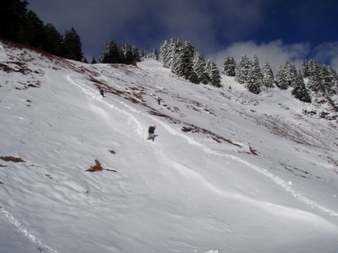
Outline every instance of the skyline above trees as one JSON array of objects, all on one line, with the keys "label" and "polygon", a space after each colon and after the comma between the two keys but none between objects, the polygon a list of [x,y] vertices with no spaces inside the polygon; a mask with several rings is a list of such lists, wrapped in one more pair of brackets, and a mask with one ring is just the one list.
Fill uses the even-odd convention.
[{"label": "skyline above trees", "polygon": [[28,4],[29,4],[27,0],[2,0],[0,6],[0,38],[22,43],[39,49],[51,54],[73,60],[81,61],[83,56],[82,51],[82,46],[80,37],[72,26],[71,30],[66,30],[64,36],[61,35],[52,24],[44,24],[35,12],[27,9]]},{"label": "skyline above trees", "polygon": [[[338,112],[338,103],[336,97],[338,93],[338,73],[332,67],[310,60],[304,60],[299,68],[289,60],[279,65],[275,75],[266,59],[264,66],[260,66],[259,58],[255,55],[251,61],[244,53],[237,64],[232,56],[225,56],[222,72],[223,75],[234,77],[237,82],[244,85],[251,92],[257,94],[263,91],[276,87],[282,90],[292,89],[292,94],[298,99],[305,102],[313,102],[313,93],[320,94]],[[60,34],[52,24],[44,24],[35,12],[27,9],[28,0],[2,0],[0,6],[0,38],[23,43],[37,48],[51,54],[73,60],[89,63],[83,56],[81,39],[73,27],[65,31],[64,35]],[[202,54],[196,51],[194,45],[189,41],[182,42],[179,38],[173,38],[164,42],[160,49],[159,57],[155,48],[151,54],[143,49],[139,52],[138,47],[127,44],[117,43],[112,40],[107,43],[104,50],[99,57],[99,63],[112,63],[135,64],[143,58],[160,59],[165,68],[170,68],[173,73],[194,83],[210,84],[216,87],[222,87],[221,80],[221,73],[212,59],[205,60]],[[95,56],[90,63],[96,64]]]}]

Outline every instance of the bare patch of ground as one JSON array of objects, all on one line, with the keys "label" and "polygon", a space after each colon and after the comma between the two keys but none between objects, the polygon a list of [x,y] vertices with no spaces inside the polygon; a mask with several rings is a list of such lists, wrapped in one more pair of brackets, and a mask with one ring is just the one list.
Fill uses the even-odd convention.
[{"label": "bare patch of ground", "polygon": [[116,170],[110,169],[104,169],[101,164],[98,160],[95,160],[96,165],[89,167],[91,168],[85,171],[92,172],[102,171],[104,170],[113,172],[117,172]]},{"label": "bare patch of ground", "polygon": [[1,159],[7,162],[9,161],[18,163],[19,162],[26,162],[22,159],[17,157],[9,156],[0,156],[0,160]]}]

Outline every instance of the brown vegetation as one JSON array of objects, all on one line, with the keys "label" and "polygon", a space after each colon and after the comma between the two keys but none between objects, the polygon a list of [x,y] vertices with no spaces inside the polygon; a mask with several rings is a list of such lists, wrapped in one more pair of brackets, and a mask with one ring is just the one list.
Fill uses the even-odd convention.
[{"label": "brown vegetation", "polygon": [[25,162],[23,159],[11,156],[4,156],[6,157],[0,156],[0,160],[1,159],[7,162],[9,161],[14,162]]},{"label": "brown vegetation", "polygon": [[255,150],[250,146],[249,145],[250,152],[251,154],[259,156],[258,155],[258,154],[256,150]]},{"label": "brown vegetation", "polygon": [[108,169],[104,169],[101,165],[101,163],[97,160],[95,160],[96,165],[93,166],[89,169],[85,171],[92,172],[102,171],[104,170],[113,172],[117,172],[116,170]]},{"label": "brown vegetation", "polygon": [[95,160],[96,165],[91,167],[90,169],[86,170],[87,171],[91,172],[102,171],[103,169],[100,162],[97,160]]}]

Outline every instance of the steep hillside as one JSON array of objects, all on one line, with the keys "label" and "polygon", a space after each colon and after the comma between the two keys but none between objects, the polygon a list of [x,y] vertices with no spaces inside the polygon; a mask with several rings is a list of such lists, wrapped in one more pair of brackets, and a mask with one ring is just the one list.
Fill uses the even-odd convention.
[{"label": "steep hillside", "polygon": [[[256,95],[247,92],[231,78],[223,76],[223,88],[192,84],[174,76],[158,62],[149,60],[134,66],[97,64],[92,65],[69,61],[3,42],[0,46],[0,112],[1,116],[0,135],[0,252],[170,252],[338,252],[338,223],[337,192],[338,147],[337,122],[314,118],[302,113],[310,106],[294,99],[288,91],[273,90]],[[154,141],[146,140],[149,125],[156,125],[156,137]],[[99,92],[101,88],[105,91],[104,99]]]}]

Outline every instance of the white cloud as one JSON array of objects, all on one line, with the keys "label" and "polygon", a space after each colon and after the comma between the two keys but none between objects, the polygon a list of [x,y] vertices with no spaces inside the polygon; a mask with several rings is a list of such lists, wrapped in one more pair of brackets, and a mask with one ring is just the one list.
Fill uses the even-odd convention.
[{"label": "white cloud", "polygon": [[315,50],[315,54],[314,59],[319,62],[321,62],[327,64],[331,66],[338,71],[338,41],[330,43],[323,43],[316,47]]},{"label": "white cloud", "polygon": [[261,65],[265,64],[265,59],[267,59],[272,69],[275,73],[279,65],[283,63],[287,60],[290,60],[298,66],[302,60],[307,56],[310,50],[310,47],[308,43],[284,44],[281,40],[278,40],[267,43],[258,44],[252,41],[241,42],[235,43],[231,45],[227,48],[214,54],[209,55],[205,58],[212,58],[216,62],[219,67],[223,66],[224,58],[228,55],[234,57],[235,60],[238,61],[242,55],[247,55],[251,60],[254,55],[258,56]]}]

